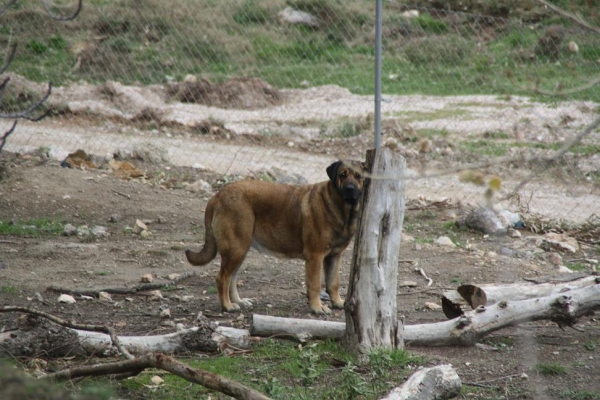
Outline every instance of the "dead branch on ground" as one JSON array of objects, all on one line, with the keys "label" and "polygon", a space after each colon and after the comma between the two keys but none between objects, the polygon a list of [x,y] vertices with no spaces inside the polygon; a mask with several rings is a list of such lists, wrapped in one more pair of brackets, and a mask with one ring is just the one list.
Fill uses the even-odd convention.
[{"label": "dead branch on ground", "polygon": [[119,294],[123,295],[128,294],[134,294],[146,291],[165,289],[175,286],[182,281],[198,275],[195,271],[191,271],[184,274],[177,278],[165,283],[148,283],[142,284],[132,287],[113,287],[98,289],[72,289],[51,285],[45,290],[49,291],[64,294],[92,296],[99,297],[99,292],[105,292],[111,294]]}]

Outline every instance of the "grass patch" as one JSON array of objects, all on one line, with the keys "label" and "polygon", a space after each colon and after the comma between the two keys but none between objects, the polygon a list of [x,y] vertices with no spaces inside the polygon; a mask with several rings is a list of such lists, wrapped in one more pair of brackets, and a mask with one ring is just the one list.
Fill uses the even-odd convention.
[{"label": "grass patch", "polygon": [[62,234],[64,228],[62,223],[53,219],[47,218],[41,218],[37,219],[20,220],[14,221],[0,220],[0,235],[11,236],[54,236]]},{"label": "grass patch", "polygon": [[535,370],[542,375],[550,376],[561,375],[567,374],[567,369],[560,364],[556,363],[537,363],[533,366]]},{"label": "grass patch", "polygon": [[[405,366],[423,363],[421,359],[400,350],[392,351],[378,351],[371,354],[366,364],[358,366],[355,359],[334,341],[317,342],[300,348],[296,344],[273,340],[266,340],[254,346],[251,354],[236,357],[218,356],[185,361],[193,367],[224,376],[249,386],[273,398],[298,399],[335,399],[378,398],[391,389],[393,383],[398,382],[411,373]],[[120,395],[125,398],[134,398],[142,392],[147,399],[189,399],[198,398],[198,390],[190,390],[188,382],[169,374],[162,376],[166,385],[150,392],[142,385],[147,385],[152,375],[148,374],[139,376],[131,380],[122,381]]]},{"label": "grass patch", "polygon": [[580,400],[600,400],[600,392],[595,391],[593,392],[589,391],[569,390],[561,393],[560,396],[561,399]]},{"label": "grass patch", "polygon": [[18,292],[18,288],[16,286],[10,285],[3,285],[1,286],[0,287],[0,293],[7,294],[14,294]]},{"label": "grass patch", "polygon": [[[374,49],[372,35],[374,24],[374,4],[367,0],[340,2],[320,0],[239,1],[235,0],[209,1],[191,4],[188,0],[161,1],[147,0],[143,7],[133,6],[129,0],[94,0],[86,4],[86,12],[69,24],[53,23],[34,0],[22,0],[6,12],[0,32],[0,39],[7,43],[14,37],[22,44],[10,70],[38,82],[52,81],[56,86],[83,80],[98,84],[112,79],[127,84],[138,82],[145,84],[165,83],[169,77],[180,80],[188,74],[198,74],[216,84],[233,76],[250,76],[263,79],[277,88],[300,88],[305,80],[312,86],[337,84],[359,94],[372,94]],[[384,37],[382,77],[397,76],[384,82],[383,92],[391,94],[457,95],[466,94],[532,94],[511,83],[505,73],[508,69],[518,85],[533,85],[538,82],[541,89],[553,90],[560,81],[567,90],[598,75],[596,60],[600,57],[600,37],[581,30],[570,31],[569,39],[578,43],[580,51],[576,54],[561,50],[558,63],[548,57],[534,55],[535,47],[545,28],[544,22],[532,27],[509,21],[487,19],[490,28],[496,30],[492,41],[482,40],[469,21],[451,16],[423,14],[411,21],[399,19],[395,9],[384,13],[384,28],[389,28],[390,34]],[[307,27],[281,24],[277,15],[287,5],[317,17],[318,27]],[[591,88],[575,94],[570,98],[600,101],[600,91]],[[81,61],[80,68],[73,69],[79,57]],[[103,41],[92,41],[92,37],[102,37]],[[76,49],[87,48],[81,54]]]}]

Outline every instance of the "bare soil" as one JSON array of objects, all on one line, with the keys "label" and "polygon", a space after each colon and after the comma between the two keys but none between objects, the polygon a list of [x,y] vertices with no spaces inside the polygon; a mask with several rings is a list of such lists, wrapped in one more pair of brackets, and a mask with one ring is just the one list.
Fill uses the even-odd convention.
[{"label": "bare soil", "polygon": [[[18,222],[25,219],[52,218],[75,225],[104,226],[111,236],[95,239],[62,236],[0,237],[0,305],[29,305],[78,322],[109,324],[121,335],[142,335],[172,332],[174,321],[191,327],[199,311],[219,323],[248,328],[251,313],[342,321],[345,315],[340,310],[324,318],[309,314],[306,302],[302,261],[285,260],[250,252],[243,268],[241,294],[256,300],[256,304],[241,315],[221,313],[214,287],[219,258],[202,268],[197,268],[198,275],[185,281],[176,290],[163,293],[166,298],[159,302],[149,300],[146,295],[113,296],[113,304],[79,299],[74,305],[58,304],[58,294],[45,290],[51,285],[73,288],[94,288],[132,286],[139,283],[141,275],[150,273],[159,281],[166,281],[169,274],[194,270],[186,261],[183,250],[200,246],[203,233],[203,211],[209,195],[191,192],[176,185],[166,188],[151,181],[118,179],[108,170],[78,170],[62,167],[56,162],[35,154],[18,155],[2,153],[7,173],[0,183],[0,220]],[[593,316],[580,319],[578,329],[561,330],[551,322],[530,323],[494,333],[482,341],[497,349],[485,351],[479,348],[427,348],[407,346],[412,353],[428,356],[428,364],[453,363],[468,391],[466,398],[544,399],[571,398],[598,398],[600,390],[600,321]],[[417,282],[416,288],[398,287],[398,312],[408,324],[434,322],[446,319],[441,310],[429,310],[425,302],[439,303],[441,293],[462,283],[486,283],[517,282],[525,278],[558,273],[546,252],[525,238],[534,234],[522,230],[523,238],[487,237],[475,232],[447,230],[454,213],[452,202],[440,207],[419,205],[409,201],[404,224],[405,237],[401,247],[398,282],[409,280]],[[190,180],[201,179],[218,185],[221,175],[190,168],[169,166],[170,174]],[[563,260],[600,257],[598,248],[582,242],[578,254],[563,254]],[[562,365],[567,371],[556,375],[543,375],[534,368],[539,363]],[[147,222],[152,236],[146,240],[129,231],[137,219]],[[449,248],[433,244],[432,240],[449,232],[454,235],[460,247]],[[17,315],[0,314],[0,329],[9,330],[16,325]],[[166,166],[139,162],[138,166],[150,175],[164,171]],[[344,256],[342,283],[348,282],[351,249]],[[432,287],[413,269],[418,265],[434,280]],[[161,307],[170,307],[172,318],[167,322],[158,315]],[[43,296],[44,304],[32,300],[36,291]],[[181,301],[184,295],[194,295],[192,302]]]},{"label": "bare soil", "polygon": [[[164,87],[129,87],[112,82],[100,87],[81,85],[56,89],[52,104],[64,113],[37,124],[22,122],[0,155],[0,220],[23,224],[25,220],[48,218],[67,224],[105,227],[109,236],[96,238],[58,235],[0,236],[0,305],[29,305],[78,322],[109,324],[121,335],[145,335],[172,332],[176,323],[192,326],[199,312],[222,324],[248,328],[251,313],[342,321],[345,315],[340,310],[321,318],[308,314],[302,261],[275,258],[250,251],[241,274],[240,293],[257,301],[240,315],[221,313],[214,285],[220,259],[202,268],[192,268],[185,259],[184,249],[200,247],[204,232],[203,210],[211,194],[222,185],[241,176],[264,178],[266,168],[276,167],[312,183],[326,179],[325,167],[339,157],[362,158],[373,142],[370,131],[348,137],[334,133],[336,125],[348,120],[368,124],[373,100],[334,86],[277,92],[277,104],[261,85],[236,85],[211,94],[220,103],[231,97],[244,100],[243,106],[211,107],[213,103],[195,99],[199,104],[168,102]],[[460,181],[454,173],[407,181],[407,205],[399,266],[398,313],[408,325],[446,320],[441,310],[427,308],[426,303],[440,303],[441,293],[464,283],[508,283],[539,276],[557,275],[559,263],[589,270],[595,265],[584,260],[600,258],[598,221],[590,230],[566,231],[580,241],[577,253],[560,254],[539,247],[535,239],[550,227],[540,220],[538,233],[522,230],[522,237],[494,236],[451,228],[463,205],[482,201],[484,189]],[[459,150],[458,142],[490,139],[499,130],[508,131],[524,144],[566,142],[595,117],[597,105],[582,102],[545,105],[522,98],[390,96],[384,105],[387,118],[384,122],[384,141],[407,157],[411,176],[489,158]],[[427,356],[428,364],[453,363],[465,385],[464,397],[478,399],[498,398],[513,399],[600,398],[600,320],[592,316],[580,319],[577,329],[562,330],[550,322],[530,323],[497,332],[481,341],[494,349],[408,347],[411,352]],[[523,189],[520,205],[551,220],[565,219],[578,226],[600,214],[600,189],[594,179],[600,161],[597,154],[584,158],[573,157],[547,171]],[[159,283],[172,274],[197,270],[197,276],[184,281],[161,301],[152,301],[143,293],[113,297],[114,303],[80,299],[73,305],[57,303],[58,294],[47,290],[51,285],[74,289],[136,286],[143,274],[152,274]],[[506,193],[537,165],[496,165],[485,172],[501,175]],[[59,166],[68,153],[83,148],[100,169],[72,169]],[[143,177],[129,180],[109,169],[106,161],[115,154],[131,162]],[[352,249],[344,253],[341,292],[346,292]],[[430,139],[431,151],[424,151],[419,128],[445,134]],[[138,219],[146,223],[152,235],[145,239],[130,230]],[[9,330],[16,326],[17,315],[0,314],[0,329]],[[538,371],[539,364],[561,365],[566,370],[550,376]],[[254,104],[243,88],[247,86],[267,95]],[[450,235],[458,247],[436,246],[435,238]],[[213,186],[211,190],[191,189],[200,178]],[[600,143],[597,131],[584,141],[589,147]],[[430,287],[416,270],[418,266],[434,281]],[[168,321],[158,315],[167,306],[172,312]],[[192,85],[197,96],[207,88]],[[407,280],[416,282],[416,287],[401,286]],[[38,292],[45,302],[33,300]]]}]

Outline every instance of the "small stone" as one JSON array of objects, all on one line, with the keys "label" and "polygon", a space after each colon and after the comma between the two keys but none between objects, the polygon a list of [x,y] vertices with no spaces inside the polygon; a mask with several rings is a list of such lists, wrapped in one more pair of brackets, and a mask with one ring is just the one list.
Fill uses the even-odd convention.
[{"label": "small stone", "polygon": [[195,296],[191,295],[185,295],[181,297],[181,301],[186,303],[191,301],[194,300]]},{"label": "small stone", "polygon": [[63,234],[66,236],[73,236],[77,234],[77,228],[74,226],[70,224],[66,224],[63,229]]},{"label": "small stone", "polygon": [[126,296],[125,301],[130,302],[134,302],[134,298],[128,297],[127,298]]},{"label": "small stone", "polygon": [[415,243],[413,247],[413,248],[415,251],[419,251],[422,250],[422,246],[420,244],[416,243]]},{"label": "small stone", "polygon": [[34,299],[39,302],[44,302],[44,300],[40,293],[39,292],[35,292],[33,298]]},{"label": "small stone", "polygon": [[143,283],[151,283],[153,282],[153,278],[152,274],[145,274],[141,276],[140,281]]},{"label": "small stone", "polygon": [[83,225],[79,227],[78,227],[76,231],[77,236],[82,237],[86,237],[90,235],[89,227],[87,225]]},{"label": "small stone", "polygon": [[102,302],[108,303],[112,303],[113,301],[109,293],[101,291],[100,293],[99,291],[99,301]]},{"label": "small stone", "polygon": [[93,300],[94,298],[95,297],[84,295],[82,295],[80,296],[82,300]]},{"label": "small stone", "polygon": [[170,273],[167,277],[169,281],[170,280],[172,281],[177,279],[181,277],[181,274],[175,273],[171,274]]},{"label": "small stone", "polygon": [[152,232],[151,232],[147,230],[143,230],[142,232],[141,230],[140,237],[141,237],[145,239],[152,237]]},{"label": "small stone", "polygon": [[415,238],[411,236],[402,232],[401,237],[401,242],[404,243],[410,243],[414,242]]},{"label": "small stone", "polygon": [[171,317],[170,309],[168,308],[167,308],[163,310],[159,314],[161,318],[165,318],[166,319]]},{"label": "small stone", "polygon": [[464,225],[472,229],[480,231],[487,234],[500,234],[506,232],[506,228],[492,209],[485,207],[480,207],[473,210],[467,214],[463,221],[459,221],[459,224]]},{"label": "small stone", "polygon": [[521,232],[517,230],[510,230],[510,236],[513,238],[521,238],[522,236]]},{"label": "small stone", "polygon": [[144,231],[147,231],[148,229],[147,225],[142,222],[141,220],[137,219],[134,226],[132,230],[133,233],[138,234],[139,234]]},{"label": "small stone", "polygon": [[186,190],[193,193],[207,193],[209,194],[213,192],[212,187],[207,181],[200,179],[186,186]]},{"label": "small stone", "polygon": [[154,290],[156,291],[152,291],[148,292],[148,293],[150,300],[155,301],[163,299],[163,295],[162,294],[159,290]]},{"label": "small stone", "polygon": [[526,373],[522,373],[520,376],[521,379],[525,380],[529,378],[527,374]]},{"label": "small stone", "polygon": [[562,234],[551,232],[545,234],[542,240],[558,249],[562,251],[567,251],[572,253],[576,253],[579,249],[579,246],[577,240],[565,234]]},{"label": "small stone", "polygon": [[108,237],[110,234],[107,232],[105,227],[99,226],[93,226],[90,232],[91,234],[92,235],[96,237]]},{"label": "small stone", "polygon": [[438,238],[433,242],[441,246],[452,247],[456,247],[456,246],[452,240],[448,237],[446,236],[442,236]]},{"label": "small stone", "polygon": [[159,386],[164,384],[164,380],[161,377],[157,376],[153,376],[150,380],[151,385],[155,386]]},{"label": "small stone", "polygon": [[117,214],[111,214],[113,215],[109,216],[108,221],[112,223],[116,223],[119,222],[120,218],[121,217]]},{"label": "small stone", "polygon": [[558,268],[558,272],[561,273],[573,273],[573,271],[567,267],[565,266],[561,266]]},{"label": "small stone", "polygon": [[159,216],[157,220],[158,223],[160,224],[164,224],[166,223],[166,219],[163,217]]},{"label": "small stone", "polygon": [[58,302],[61,303],[72,304],[76,303],[76,301],[74,297],[70,295],[66,294],[61,294],[58,298]]},{"label": "small stone", "polygon": [[430,302],[425,302],[424,305],[425,308],[432,310],[437,310],[442,308],[442,306],[436,303]]}]

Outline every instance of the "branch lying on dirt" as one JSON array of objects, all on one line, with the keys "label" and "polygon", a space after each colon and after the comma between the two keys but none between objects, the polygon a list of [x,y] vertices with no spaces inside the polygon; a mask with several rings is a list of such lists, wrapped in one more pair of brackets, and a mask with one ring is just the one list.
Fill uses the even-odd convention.
[{"label": "branch lying on dirt", "polygon": [[[600,283],[591,286],[542,297],[518,301],[502,301],[490,307],[480,307],[452,320],[429,324],[405,325],[403,337],[406,344],[425,346],[474,345],[481,338],[493,332],[509,326],[539,320],[552,320],[562,327],[574,325],[578,318],[600,308]],[[274,317],[254,314],[250,334],[258,336],[271,336],[278,335],[325,338],[324,331],[328,334],[327,338],[339,339],[345,333],[345,322],[318,321],[318,330],[313,331],[313,322],[304,320]]]},{"label": "branch lying on dirt", "polygon": [[[528,299],[556,294],[600,283],[600,277],[596,276],[585,276],[585,277],[565,282],[534,283],[530,282],[501,285],[478,285],[485,293],[487,297],[487,301],[486,305],[491,305],[503,300],[508,299],[515,301]],[[466,304],[465,301],[456,290],[448,290],[442,295],[454,303],[462,304]]]},{"label": "branch lying on dirt", "polygon": [[11,312],[23,312],[32,315],[43,317],[55,323],[65,327],[87,331],[103,332],[109,336],[112,343],[125,358],[132,359],[133,357],[123,346],[113,329],[107,326],[99,325],[79,324],[72,321],[67,321],[50,314],[37,310],[26,307],[14,306],[6,306],[1,308],[0,309],[0,313]]},{"label": "branch lying on dirt", "polygon": [[198,369],[192,368],[186,364],[182,363],[171,357],[161,354],[150,353],[133,359],[120,362],[101,364],[97,364],[89,366],[76,367],[48,375],[43,379],[49,379],[61,381],[88,376],[96,376],[114,374],[138,374],[145,369],[150,368],[158,368],[169,372],[193,383],[199,384],[209,389],[215,390],[237,399],[258,400],[268,400],[269,398],[258,392],[246,386],[219,375],[214,374]]},{"label": "branch lying on dirt", "polygon": [[538,2],[551,9],[555,12],[569,19],[583,27],[596,33],[600,34],[600,28],[594,26],[589,24],[581,17],[566,11],[550,3],[545,0],[537,0]]},{"label": "branch lying on dirt", "polygon": [[13,357],[26,356],[38,356],[42,354],[53,357],[60,357],[67,354],[90,355],[113,355],[116,346],[119,353],[130,359],[132,353],[139,355],[154,352],[173,354],[186,354],[199,351],[210,353],[221,352],[230,353],[240,349],[247,349],[252,341],[260,340],[251,338],[248,330],[217,326],[204,317],[198,321],[198,326],[165,335],[135,336],[127,336],[117,337],[112,328],[103,326],[79,324],[69,321],[65,321],[50,314],[25,307],[2,307],[0,312],[21,312],[44,318],[66,328],[61,330],[54,325],[43,323],[42,319],[30,318],[19,322],[19,329],[0,334],[0,358],[4,355]]},{"label": "branch lying on dirt", "polygon": [[181,275],[181,276],[166,283],[148,283],[142,284],[132,287],[113,288],[93,289],[72,289],[55,286],[50,286],[45,290],[62,294],[81,295],[99,297],[99,292],[105,292],[111,294],[133,294],[146,291],[162,289],[166,289],[176,285],[182,281],[198,275],[195,271],[191,271]]}]

